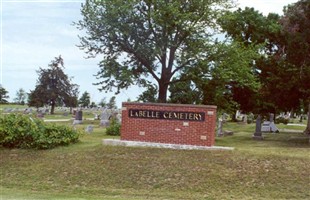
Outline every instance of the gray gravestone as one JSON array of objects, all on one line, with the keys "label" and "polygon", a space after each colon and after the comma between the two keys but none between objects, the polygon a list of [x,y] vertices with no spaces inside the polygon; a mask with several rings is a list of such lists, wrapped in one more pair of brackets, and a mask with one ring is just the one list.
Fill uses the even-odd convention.
[{"label": "gray gravestone", "polygon": [[245,113],[243,116],[243,124],[247,124],[247,115]]},{"label": "gray gravestone", "polygon": [[111,115],[107,109],[104,109],[101,115],[100,120],[100,126],[104,126],[105,127],[109,126],[110,122],[110,120],[109,120]]},{"label": "gray gravestone", "polygon": [[44,113],[40,112],[38,112],[37,115],[38,118],[44,118]]},{"label": "gray gravestone", "polygon": [[88,125],[85,130],[87,133],[92,133],[93,131],[93,126],[92,125]]},{"label": "gray gravestone", "polygon": [[83,113],[80,109],[80,111],[77,111],[75,115],[75,119],[73,123],[73,125],[78,124],[82,124],[82,121]]},{"label": "gray gravestone", "polygon": [[278,133],[279,131],[279,130],[276,126],[274,122],[274,115],[272,112],[270,115],[270,131],[272,131],[274,133]]},{"label": "gray gravestone", "polygon": [[271,123],[274,122],[274,114],[272,113],[270,113],[270,120],[269,120]]},{"label": "gray gravestone", "polygon": [[83,112],[81,111],[77,111],[75,116],[75,120],[82,120],[83,114]]},{"label": "gray gravestone", "polygon": [[116,117],[116,121],[119,123],[121,123],[122,116],[121,113],[117,113]]},{"label": "gray gravestone", "polygon": [[252,137],[253,139],[258,140],[262,140],[265,138],[262,136],[261,125],[261,115],[258,115],[257,119],[256,120],[256,127],[254,135]]},{"label": "gray gravestone", "polygon": [[30,114],[31,112],[29,108],[26,108],[23,113],[26,114]]},{"label": "gray gravestone", "polygon": [[222,128],[223,126],[223,122],[222,118],[219,118],[218,123],[217,136],[219,137],[223,136],[223,132]]}]

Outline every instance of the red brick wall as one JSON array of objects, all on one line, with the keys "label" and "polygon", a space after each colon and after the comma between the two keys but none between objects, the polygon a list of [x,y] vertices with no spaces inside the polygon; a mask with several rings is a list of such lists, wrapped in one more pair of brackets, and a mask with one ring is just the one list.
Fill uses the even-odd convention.
[{"label": "red brick wall", "polygon": [[[215,141],[216,111],[216,106],[194,105],[172,104],[146,103],[139,103],[125,102],[122,106],[122,117],[121,136],[121,140],[135,141],[177,144],[182,144],[202,146],[213,146]],[[174,116],[177,116],[182,119],[168,119]],[[166,118],[159,119],[159,113]],[[197,121],[201,118],[204,114],[204,121]],[[169,116],[170,112],[174,113],[177,112],[182,114],[173,114]],[[142,111],[138,116],[137,110]],[[199,113],[201,114],[194,114]]]}]

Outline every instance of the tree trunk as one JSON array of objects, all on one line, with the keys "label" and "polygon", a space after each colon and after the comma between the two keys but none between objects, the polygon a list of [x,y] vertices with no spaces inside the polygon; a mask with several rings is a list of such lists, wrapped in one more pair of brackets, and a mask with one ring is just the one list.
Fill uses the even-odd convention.
[{"label": "tree trunk", "polygon": [[168,84],[162,83],[163,82],[165,82],[161,80],[161,81],[159,84],[159,91],[158,102],[161,103],[166,103],[167,101],[167,96]]},{"label": "tree trunk", "polygon": [[[307,126],[305,132],[304,130],[304,134],[309,135],[310,137],[310,104],[309,102],[308,109]],[[310,140],[309,141],[310,143]]]},{"label": "tree trunk", "polygon": [[53,115],[54,113],[55,105],[55,101],[53,99],[51,102],[51,110],[50,114]]}]

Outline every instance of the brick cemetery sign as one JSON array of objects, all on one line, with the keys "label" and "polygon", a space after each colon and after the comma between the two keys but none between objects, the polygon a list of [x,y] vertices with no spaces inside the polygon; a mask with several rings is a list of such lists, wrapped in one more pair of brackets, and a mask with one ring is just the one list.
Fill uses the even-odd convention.
[{"label": "brick cemetery sign", "polygon": [[121,140],[130,141],[150,142],[172,144],[190,145],[203,146],[213,146],[215,142],[216,111],[216,106],[196,105],[167,104],[153,103],[138,103],[128,102],[123,104],[122,113]]}]

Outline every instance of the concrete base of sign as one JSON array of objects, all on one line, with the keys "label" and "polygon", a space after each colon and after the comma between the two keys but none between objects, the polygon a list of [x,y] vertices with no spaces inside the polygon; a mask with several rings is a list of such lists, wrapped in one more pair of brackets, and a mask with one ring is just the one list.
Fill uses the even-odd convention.
[{"label": "concrete base of sign", "polygon": [[116,139],[104,139],[103,142],[104,145],[123,146],[128,146],[135,147],[139,146],[146,147],[167,148],[174,149],[186,149],[193,150],[191,149],[200,150],[232,150],[235,148],[233,147],[210,146],[212,147],[205,146],[201,146],[187,145],[174,144],[156,143],[148,142],[128,141]]}]

